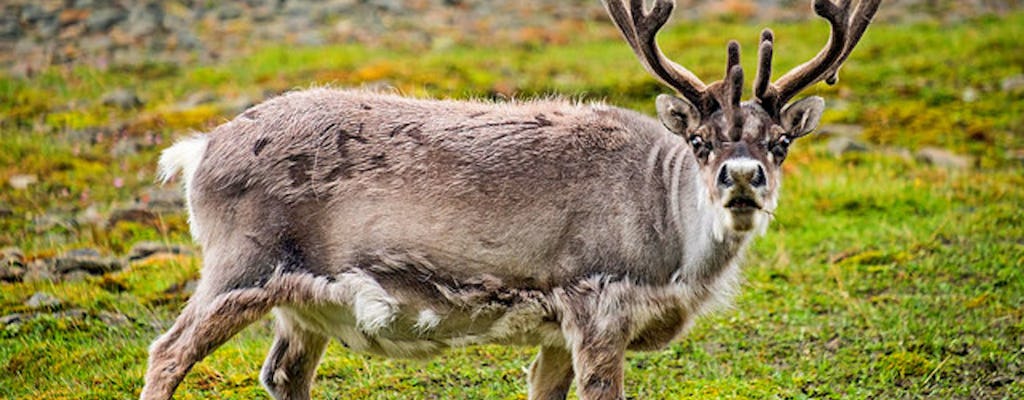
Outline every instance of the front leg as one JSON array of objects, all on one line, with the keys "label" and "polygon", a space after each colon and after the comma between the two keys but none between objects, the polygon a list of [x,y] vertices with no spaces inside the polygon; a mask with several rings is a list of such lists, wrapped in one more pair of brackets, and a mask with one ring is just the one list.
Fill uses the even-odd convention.
[{"label": "front leg", "polygon": [[625,343],[596,335],[592,337],[581,337],[573,346],[573,364],[575,371],[578,398],[582,400],[614,400],[625,399],[623,383],[624,377],[624,367]]},{"label": "front leg", "polygon": [[572,353],[572,363],[575,374],[577,397],[582,400],[612,400],[625,399],[623,382],[624,376],[624,359],[626,348],[629,342],[632,323],[629,311],[632,290],[626,290],[617,283],[611,283],[603,287],[595,288],[563,298],[563,304],[567,305],[562,323],[562,328]]}]

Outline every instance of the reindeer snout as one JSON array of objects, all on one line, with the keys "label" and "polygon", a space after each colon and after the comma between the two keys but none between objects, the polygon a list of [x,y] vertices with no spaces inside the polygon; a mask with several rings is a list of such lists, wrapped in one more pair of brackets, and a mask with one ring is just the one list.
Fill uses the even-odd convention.
[{"label": "reindeer snout", "polygon": [[766,185],[766,177],[764,169],[760,162],[748,159],[740,160],[726,161],[721,167],[717,176],[717,185],[722,189],[727,189],[737,185],[746,186],[757,189],[762,188]]}]

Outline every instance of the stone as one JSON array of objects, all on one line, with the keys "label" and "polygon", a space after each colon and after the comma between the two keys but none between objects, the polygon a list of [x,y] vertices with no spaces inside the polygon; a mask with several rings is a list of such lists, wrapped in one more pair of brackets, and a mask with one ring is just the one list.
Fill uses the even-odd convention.
[{"label": "stone", "polygon": [[53,271],[49,264],[40,260],[36,260],[28,265],[22,278],[23,282],[30,283],[40,283],[47,282],[52,283],[58,281],[58,276]]},{"label": "stone", "polygon": [[127,325],[132,321],[128,317],[120,313],[116,312],[104,311],[100,311],[96,317],[103,323],[108,326],[117,327]]},{"label": "stone", "polygon": [[0,39],[5,40],[16,40],[24,34],[17,16],[9,14],[0,16]]},{"label": "stone", "polygon": [[972,161],[969,157],[958,155],[947,150],[933,147],[926,147],[919,150],[915,155],[916,159],[924,163],[951,169],[966,169],[971,165]]},{"label": "stone", "polygon": [[136,37],[143,37],[157,32],[163,25],[165,14],[163,7],[160,2],[141,2],[130,8],[126,29],[129,35]]},{"label": "stone", "polygon": [[217,12],[217,16],[219,20],[224,21],[236,19],[243,15],[243,10],[238,6],[234,4],[229,3],[224,6],[220,7]]},{"label": "stone", "polygon": [[143,103],[136,94],[134,90],[123,88],[119,88],[102,95],[101,100],[102,104],[108,106],[115,106],[124,109],[131,109],[139,107],[143,105]]},{"label": "stone", "polygon": [[0,281],[7,282],[20,282],[23,278],[25,271],[24,256],[20,249],[14,248],[5,248],[0,251]]},{"label": "stone", "polygon": [[865,152],[869,150],[869,148],[866,144],[851,138],[843,136],[838,136],[828,140],[827,148],[830,153],[837,158],[849,153],[860,152]]},{"label": "stone", "polygon": [[107,221],[107,226],[114,226],[120,222],[133,222],[143,224],[155,224],[158,220],[158,216],[153,211],[137,206],[113,210]]},{"label": "stone", "polygon": [[33,310],[52,308],[57,308],[62,304],[61,300],[45,292],[35,292],[24,304],[25,306]]},{"label": "stone", "polygon": [[26,320],[29,316],[25,314],[21,313],[13,313],[0,317],[0,326],[4,326],[9,325],[20,323]]},{"label": "stone", "polygon": [[13,188],[17,190],[23,190],[34,184],[38,183],[38,177],[33,174],[17,174],[8,178],[8,184]]},{"label": "stone", "polygon": [[63,273],[60,277],[61,282],[72,283],[85,282],[92,274],[84,270],[80,269],[77,269]]},{"label": "stone", "polygon": [[157,254],[191,254],[190,250],[182,246],[165,244],[157,242],[151,242],[146,241],[142,242],[139,242],[132,246],[126,257],[131,261],[136,261],[144,259]]},{"label": "stone", "polygon": [[159,187],[153,186],[145,188],[139,192],[138,198],[141,203],[145,205],[146,209],[159,213],[164,212],[178,212],[185,208],[186,202],[183,191],[176,185],[168,185],[169,187]]},{"label": "stone", "polygon": [[1020,91],[1024,91],[1024,74],[1018,74],[1003,79],[1000,86],[1003,91],[1012,93]]},{"label": "stone", "polygon": [[59,257],[53,260],[54,270],[60,274],[70,274],[74,271],[79,270],[95,275],[118,271],[124,269],[125,265],[122,261],[112,257],[107,257],[101,256],[95,249],[79,249],[70,251]]},{"label": "stone", "polygon": [[851,138],[855,138],[860,136],[864,129],[861,125],[851,124],[824,124],[816,130],[820,134],[832,136],[839,136]]},{"label": "stone", "polygon": [[90,32],[105,32],[118,23],[128,18],[125,10],[117,8],[102,8],[91,12],[85,22],[87,30]]}]

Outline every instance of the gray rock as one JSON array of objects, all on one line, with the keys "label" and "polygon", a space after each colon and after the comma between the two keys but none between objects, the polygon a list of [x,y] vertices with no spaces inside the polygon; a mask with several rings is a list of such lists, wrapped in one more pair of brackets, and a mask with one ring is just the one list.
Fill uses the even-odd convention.
[{"label": "gray rock", "polygon": [[102,8],[97,10],[92,11],[86,21],[86,27],[89,32],[106,32],[117,23],[127,19],[127,14],[125,10],[118,8]]},{"label": "gray rock", "polygon": [[126,29],[129,35],[136,37],[141,37],[153,34],[159,30],[163,25],[165,14],[164,10],[160,2],[141,2],[130,9]]},{"label": "gray rock", "polygon": [[80,270],[92,274],[101,274],[118,271],[123,269],[125,265],[122,261],[112,257],[103,257],[95,249],[81,249],[71,251],[53,260],[54,270],[60,274],[68,274],[72,275],[73,271]]},{"label": "gray rock", "polygon": [[58,282],[58,277],[53,271],[50,265],[45,262],[37,260],[37,261],[30,263],[27,267],[22,279],[25,283]]},{"label": "gray rock", "polygon": [[134,206],[129,208],[124,208],[113,210],[107,221],[108,226],[113,226],[120,222],[133,222],[143,224],[153,224],[158,220],[158,216],[152,211],[138,206]]},{"label": "gray rock", "polygon": [[16,40],[24,34],[17,16],[12,14],[9,14],[0,16],[0,39],[7,40]]},{"label": "gray rock", "polygon": [[115,327],[122,326],[129,324],[131,321],[128,317],[122,314],[117,312],[101,311],[97,316],[98,319],[106,325]]},{"label": "gray rock", "polygon": [[33,174],[17,174],[8,178],[8,184],[13,188],[17,190],[22,190],[26,189],[31,185],[38,183],[38,177]]},{"label": "gray rock", "polygon": [[103,105],[114,106],[124,109],[132,109],[143,105],[143,103],[136,94],[134,90],[123,88],[118,88],[103,95],[101,101]]},{"label": "gray rock", "polygon": [[113,158],[122,158],[134,155],[138,153],[139,147],[138,141],[133,138],[124,138],[117,141],[111,148],[110,153]]},{"label": "gray rock", "polygon": [[72,283],[85,282],[92,274],[84,270],[80,269],[76,269],[63,273],[60,277],[61,282],[68,283]]},{"label": "gray rock", "polygon": [[190,250],[182,246],[165,244],[156,242],[138,242],[129,250],[127,257],[130,261],[135,261],[144,259],[157,254],[191,254]]},{"label": "gray rock", "polygon": [[3,326],[20,323],[28,319],[29,315],[21,313],[13,313],[0,317],[0,326]]},{"label": "gray rock", "polygon": [[168,185],[173,187],[147,187],[140,191],[139,196],[140,201],[149,210],[160,213],[163,212],[175,212],[183,210],[186,202],[183,191],[176,185]]},{"label": "gray rock", "polygon": [[217,95],[209,91],[203,90],[190,94],[187,98],[176,105],[176,108],[184,110],[190,109],[200,105],[215,103],[218,99]]},{"label": "gray rock", "polygon": [[869,150],[869,147],[865,144],[849,137],[842,136],[838,136],[829,140],[827,144],[827,149],[833,156],[840,157],[848,153],[861,152],[865,152]]},{"label": "gray rock", "polygon": [[23,304],[33,310],[48,308],[54,308],[58,307],[62,304],[61,300],[51,295],[44,292],[36,292]]},{"label": "gray rock", "polygon": [[88,314],[84,309],[76,308],[68,310],[59,312],[53,315],[57,318],[61,318],[81,320],[86,318]]},{"label": "gray rock", "polygon": [[1020,91],[1024,91],[1024,74],[1019,74],[1004,78],[1001,82],[1001,86],[1002,91],[1012,93]]},{"label": "gray rock", "polygon": [[0,251],[0,281],[9,282],[20,282],[23,278],[25,271],[24,256],[20,249],[14,248],[5,248]]},{"label": "gray rock", "polygon": [[860,136],[864,129],[861,125],[851,124],[824,124],[816,130],[820,134],[834,136],[840,136],[850,138],[855,138]]},{"label": "gray rock", "polygon": [[966,169],[971,165],[972,161],[969,157],[958,155],[944,149],[931,147],[927,147],[919,150],[915,155],[916,159],[924,163],[946,168],[955,169]]},{"label": "gray rock", "polygon": [[228,4],[218,9],[217,14],[218,19],[222,21],[237,19],[243,15],[243,10],[238,6],[234,4]]}]

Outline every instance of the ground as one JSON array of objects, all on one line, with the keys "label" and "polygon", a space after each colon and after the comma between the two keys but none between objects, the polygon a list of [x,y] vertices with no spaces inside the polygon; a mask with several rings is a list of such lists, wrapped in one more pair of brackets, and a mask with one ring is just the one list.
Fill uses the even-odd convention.
[{"label": "ground", "polygon": [[[700,319],[689,335],[663,351],[629,354],[626,393],[632,398],[1014,398],[1024,397],[1024,140],[1024,13],[960,21],[873,25],[832,88],[821,84],[804,93],[825,96],[828,105],[820,135],[798,141],[786,164],[780,206],[768,234],[757,241],[744,267],[746,280],[732,307]],[[653,114],[653,97],[665,90],[649,77],[605,21],[582,24],[579,36],[555,43],[539,40],[507,45],[457,45],[433,49],[385,49],[351,45],[261,47],[242,57],[203,65],[156,63],[111,67],[59,66],[28,77],[0,76],[0,247],[17,248],[22,257],[5,250],[0,298],[0,397],[42,399],[135,397],[142,386],[147,344],[168,327],[185,302],[201,256],[189,246],[188,223],[172,197],[154,185],[155,156],[174,139],[221,124],[249,104],[289,89],[317,86],[391,86],[408,95],[438,97],[530,98],[552,94],[611,103]],[[525,369],[535,349],[491,346],[459,348],[431,361],[397,361],[353,354],[332,343],[319,370],[315,398],[525,398]],[[269,318],[251,326],[191,371],[176,398],[266,398],[256,376],[271,339]],[[744,67],[752,72],[759,26],[722,21],[673,27],[659,38],[667,53],[707,80],[717,79],[724,68],[726,39],[737,38],[744,45]],[[784,71],[814,55],[828,30],[819,21],[776,23],[776,71]],[[76,254],[112,262],[113,268],[59,268]],[[142,240],[166,247],[154,255],[125,259]]]}]

